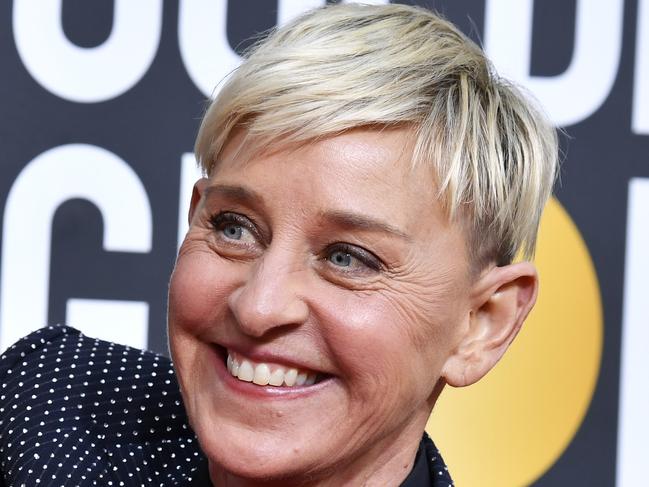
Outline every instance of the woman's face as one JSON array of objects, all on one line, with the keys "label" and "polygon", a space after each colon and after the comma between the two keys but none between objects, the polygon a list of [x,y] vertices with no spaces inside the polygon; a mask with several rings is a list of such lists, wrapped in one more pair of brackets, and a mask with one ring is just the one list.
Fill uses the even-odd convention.
[{"label": "woman's face", "polygon": [[[405,129],[376,131],[356,130],[297,149],[259,156],[244,162],[235,157],[240,134],[226,148],[211,178],[197,182],[190,229],[179,254],[170,285],[169,308],[170,345],[190,420],[211,463],[212,476],[223,470],[242,477],[323,477],[334,471],[339,477],[395,464],[406,474],[432,406],[441,387],[441,369],[453,350],[469,311],[469,271],[464,236],[459,225],[448,223],[436,199],[430,168],[410,166],[409,132]],[[236,378],[228,369],[228,355],[234,364]]]}]

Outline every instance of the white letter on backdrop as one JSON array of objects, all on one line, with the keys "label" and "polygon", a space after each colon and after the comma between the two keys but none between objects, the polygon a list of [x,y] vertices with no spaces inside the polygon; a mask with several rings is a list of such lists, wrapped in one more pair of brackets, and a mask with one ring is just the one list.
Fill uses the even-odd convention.
[{"label": "white letter on backdrop", "polygon": [[632,128],[634,132],[638,134],[649,135],[649,23],[649,0],[639,0],[636,34],[634,86],[634,92],[632,122]]},{"label": "white letter on backdrop", "polygon": [[[283,25],[303,13],[311,9],[325,5],[325,0],[278,0],[278,24]],[[389,0],[365,0],[361,3],[368,4],[376,4],[376,5],[389,3]],[[355,3],[359,0],[347,0],[342,3]]]},{"label": "white letter on backdrop", "polygon": [[[50,271],[51,229],[53,217],[58,207],[69,199],[80,198],[88,200],[98,207],[104,220],[103,249],[109,251],[143,253],[150,252],[152,239],[152,220],[149,200],[141,181],[128,164],[114,154],[99,147],[81,144],[70,144],[50,149],[33,159],[19,174],[8,195],[4,212],[2,253],[0,283],[0,350],[6,348],[19,338],[35,329],[47,325]],[[101,338],[101,328],[105,325],[97,314],[94,323],[76,324],[90,334]],[[132,325],[142,328],[139,322]]]},{"label": "white letter on backdrop", "polygon": [[90,299],[80,299],[70,298],[66,304],[66,324],[75,327],[89,336],[142,349],[147,349],[148,339],[149,306],[147,302]]},{"label": "white letter on backdrop", "polygon": [[574,51],[570,65],[564,73],[550,77],[535,77],[530,75],[534,0],[488,0],[486,4],[485,21],[485,47],[500,74],[517,82],[528,88],[540,102],[556,125],[571,125],[584,120],[596,111],[606,99],[616,78],[621,52],[623,25],[623,0],[577,0]]},{"label": "white letter on backdrop", "polygon": [[628,202],[623,317],[619,407],[618,418],[617,487],[629,487],[638,485],[638,481],[646,476],[646,456],[649,439],[649,422],[646,415],[649,410],[649,368],[647,367],[649,354],[649,308],[647,304],[649,293],[646,280],[649,275],[649,186],[649,178],[635,178],[630,181]]},{"label": "white letter on backdrop", "polygon": [[181,0],[179,7],[179,46],[182,59],[190,78],[205,96],[211,96],[219,82],[240,64],[241,59],[235,51],[230,47],[227,37],[226,25],[227,19],[227,0]]},{"label": "white letter on backdrop", "polygon": [[[240,64],[241,58],[230,46],[227,36],[227,0],[181,0],[179,10],[179,43],[182,60],[190,77],[199,90],[206,96],[215,96],[218,91],[218,84]],[[324,5],[326,0],[278,0],[278,25],[284,24],[305,11]],[[370,0],[363,3],[384,4],[390,0]]]},{"label": "white letter on backdrop", "polygon": [[18,53],[29,74],[47,90],[60,97],[74,102],[91,103],[104,101],[118,96],[134,86],[148,70],[158,49],[162,25],[163,0],[115,0],[113,24],[111,34],[103,44],[92,48],[82,48],[70,42],[62,30],[62,0],[15,0],[13,6],[13,30]]},{"label": "white letter on backdrop", "polygon": [[283,25],[292,20],[296,17],[305,12],[312,9],[325,5],[325,0],[278,0],[278,17],[277,21],[278,25]]}]

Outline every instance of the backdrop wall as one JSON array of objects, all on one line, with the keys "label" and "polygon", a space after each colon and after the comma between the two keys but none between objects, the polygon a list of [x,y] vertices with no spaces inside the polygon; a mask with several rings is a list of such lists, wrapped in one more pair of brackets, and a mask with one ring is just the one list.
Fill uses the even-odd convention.
[{"label": "backdrop wall", "polygon": [[[183,237],[191,186],[198,175],[191,150],[206,98],[238,61],[251,36],[325,2],[321,0],[137,0],[16,0],[0,3],[0,220],[0,350],[45,323],[66,322],[94,336],[167,353],[165,327],[166,288],[179,240]],[[556,125],[564,128],[562,180],[543,218],[537,261],[543,283],[538,305],[510,353],[485,381],[465,390],[446,390],[428,427],[446,457],[458,485],[623,486],[643,485],[649,445],[649,306],[649,251],[649,0],[429,0],[414,3],[438,9],[484,46],[501,73],[527,87],[540,101]]]}]

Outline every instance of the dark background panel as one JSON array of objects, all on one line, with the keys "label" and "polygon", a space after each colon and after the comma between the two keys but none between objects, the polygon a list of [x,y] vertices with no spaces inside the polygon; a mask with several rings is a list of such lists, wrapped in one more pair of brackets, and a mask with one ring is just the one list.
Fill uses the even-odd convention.
[{"label": "dark background panel", "polygon": [[[11,26],[12,2],[0,2],[0,61],[2,65],[0,135],[0,219],[4,213],[6,196],[19,172],[31,159],[51,148],[70,143],[93,144],[113,152],[132,166],[147,190],[153,213],[153,248],[149,254],[108,253],[102,250],[103,223],[96,207],[84,200],[69,200],[58,209],[53,224],[50,279],[49,318],[51,322],[65,322],[65,303],[69,297],[136,300],[150,303],[149,344],[152,349],[166,354],[165,312],[167,279],[175,258],[181,154],[192,151],[193,140],[206,102],[185,71],[178,45],[178,2],[165,2],[162,35],[156,58],[145,76],[130,91],[105,102],[89,104],[68,102],[47,91],[31,78],[17,55]],[[615,85],[603,106],[585,121],[567,128],[561,139],[565,160],[556,194],[581,231],[591,253],[598,275],[604,308],[605,328],[601,371],[592,403],[582,426],[560,460],[533,485],[545,487],[571,485],[614,486],[621,320],[628,181],[632,177],[649,176],[649,137],[633,134],[630,126],[633,89],[637,1],[626,1],[622,57]],[[556,76],[569,66],[574,48],[576,0],[535,1],[531,74],[537,76]],[[97,47],[109,37],[113,20],[113,0],[63,0],[62,26],[67,38],[81,47]],[[228,1],[227,34],[230,45],[240,53],[262,32],[274,26],[278,1],[252,0]],[[481,44],[486,4],[481,0],[431,0],[411,3],[434,8],[459,25],[463,31]]]}]

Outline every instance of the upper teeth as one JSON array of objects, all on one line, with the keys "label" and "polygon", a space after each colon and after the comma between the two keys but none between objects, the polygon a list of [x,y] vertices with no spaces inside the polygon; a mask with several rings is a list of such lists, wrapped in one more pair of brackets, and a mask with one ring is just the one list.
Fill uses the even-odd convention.
[{"label": "upper teeth", "polygon": [[316,379],[316,374],[293,368],[284,367],[276,364],[256,363],[248,359],[235,356],[232,352],[228,351],[227,362],[227,368],[231,375],[243,381],[252,382],[258,385],[287,386],[287,387],[307,385],[313,385]]}]

